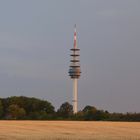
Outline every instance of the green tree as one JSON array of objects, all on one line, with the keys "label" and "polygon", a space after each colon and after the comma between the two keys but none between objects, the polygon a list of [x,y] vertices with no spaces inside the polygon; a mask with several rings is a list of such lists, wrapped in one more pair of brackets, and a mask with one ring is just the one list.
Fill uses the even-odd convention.
[{"label": "green tree", "polygon": [[[15,96],[11,96],[13,97],[10,97],[3,99],[4,109],[5,109],[4,112],[6,113],[4,113],[7,117],[7,108],[9,108],[9,106],[15,104],[13,105],[18,105],[19,108],[23,108],[24,109],[26,113],[26,117],[24,118],[29,119],[40,119],[43,114],[43,117],[44,118],[45,118],[44,116],[47,116],[48,114],[48,117],[53,116],[53,115],[55,112],[54,108],[51,103],[45,100],[42,100],[32,97],[18,96],[20,97]],[[43,112],[45,113],[42,113]]]},{"label": "green tree", "polygon": [[86,106],[83,110],[84,114],[84,119],[87,120],[96,120],[96,116],[97,110],[94,106],[88,106],[90,105]]},{"label": "green tree", "polygon": [[0,101],[0,119],[2,117],[3,113],[3,107],[1,99]]},{"label": "green tree", "polygon": [[83,110],[84,113],[87,113],[92,110],[92,111],[96,112],[98,110],[93,106],[91,106],[87,105]]},{"label": "green tree", "polygon": [[73,114],[73,109],[72,105],[67,102],[63,103],[60,107],[57,112],[58,116],[59,116],[63,118],[70,118]]},{"label": "green tree", "polygon": [[73,120],[83,121],[84,119],[84,112],[83,111],[79,111],[75,114],[73,114],[72,119]]},{"label": "green tree", "polygon": [[13,104],[9,106],[8,109],[8,117],[11,119],[20,119],[24,118],[25,114],[26,116],[26,110],[25,112],[24,108],[20,108],[18,105],[14,104]]}]

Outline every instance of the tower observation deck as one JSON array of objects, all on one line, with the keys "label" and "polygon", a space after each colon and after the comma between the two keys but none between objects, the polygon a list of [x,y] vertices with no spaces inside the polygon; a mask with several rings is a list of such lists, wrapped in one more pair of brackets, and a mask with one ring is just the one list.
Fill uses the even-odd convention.
[{"label": "tower observation deck", "polygon": [[78,107],[77,108],[78,104],[77,106],[78,102],[77,100],[78,92],[78,80],[81,74],[80,63],[79,56],[80,56],[79,52],[80,50],[81,49],[77,48],[77,37],[76,30],[76,26],[75,24],[74,37],[74,44],[72,49],[70,49],[72,53],[71,54],[70,56],[73,58],[69,61],[71,62],[69,70],[69,75],[71,78],[72,80],[73,78],[73,112],[76,113],[77,113]]}]

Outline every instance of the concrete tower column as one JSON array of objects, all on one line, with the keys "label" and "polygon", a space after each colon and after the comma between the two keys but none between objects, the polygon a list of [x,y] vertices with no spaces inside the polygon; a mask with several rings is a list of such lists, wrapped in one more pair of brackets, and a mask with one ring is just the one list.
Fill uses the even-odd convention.
[{"label": "concrete tower column", "polygon": [[73,112],[76,113],[77,113],[78,109],[78,98],[77,100],[78,92],[78,80],[77,79],[73,79]]}]

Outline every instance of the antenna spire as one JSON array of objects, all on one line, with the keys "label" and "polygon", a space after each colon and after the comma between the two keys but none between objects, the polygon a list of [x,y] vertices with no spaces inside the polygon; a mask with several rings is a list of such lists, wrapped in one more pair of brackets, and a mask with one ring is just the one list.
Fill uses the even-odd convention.
[{"label": "antenna spire", "polygon": [[76,27],[76,23],[74,26],[74,47],[76,50],[77,46],[77,36]]}]

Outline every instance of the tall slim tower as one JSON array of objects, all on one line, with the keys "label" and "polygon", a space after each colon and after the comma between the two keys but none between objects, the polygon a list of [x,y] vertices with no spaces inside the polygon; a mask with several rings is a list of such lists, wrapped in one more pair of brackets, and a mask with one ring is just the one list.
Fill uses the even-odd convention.
[{"label": "tall slim tower", "polygon": [[78,93],[78,80],[80,76],[81,72],[80,67],[79,55],[80,57],[79,53],[80,49],[78,48],[77,47],[77,37],[76,30],[76,26],[75,24],[74,31],[74,44],[72,50],[71,48],[72,54],[71,53],[72,58],[70,62],[71,62],[71,64],[69,70],[69,75],[71,78],[72,80],[73,78],[73,109],[74,113],[77,113],[78,107],[78,99],[77,101]]}]

